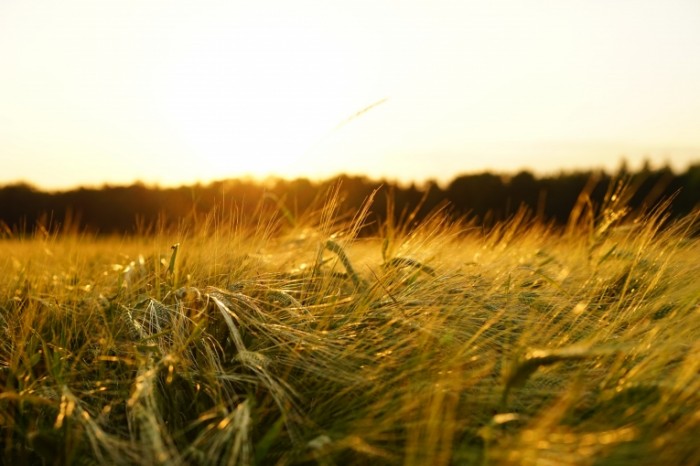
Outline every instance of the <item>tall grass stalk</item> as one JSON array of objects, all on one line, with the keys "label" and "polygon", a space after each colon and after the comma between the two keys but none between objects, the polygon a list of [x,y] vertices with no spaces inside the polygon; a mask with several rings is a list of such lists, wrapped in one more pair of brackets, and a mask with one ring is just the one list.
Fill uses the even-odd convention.
[{"label": "tall grass stalk", "polygon": [[631,214],[625,210],[623,192],[611,191],[608,204],[596,211],[584,191],[567,227],[560,231],[523,212],[485,232],[470,222],[455,222],[439,212],[417,226],[410,212],[380,227],[378,237],[357,236],[370,216],[368,205],[355,216],[341,216],[337,192],[314,214],[292,215],[267,201],[254,221],[240,218],[233,207],[175,230],[129,238],[85,237],[73,231],[0,241],[0,455],[5,464],[367,464],[446,465],[451,464],[532,465],[700,464],[700,342],[700,244],[697,240],[697,216],[670,222],[662,210]]}]

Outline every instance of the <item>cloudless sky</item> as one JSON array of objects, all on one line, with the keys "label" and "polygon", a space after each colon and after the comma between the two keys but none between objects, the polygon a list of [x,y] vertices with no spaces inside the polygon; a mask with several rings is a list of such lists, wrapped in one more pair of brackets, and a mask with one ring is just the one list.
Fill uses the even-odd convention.
[{"label": "cloudless sky", "polygon": [[645,158],[681,169],[700,160],[700,2],[696,0],[495,0],[481,1],[355,0],[351,1],[69,0],[60,1],[0,0],[0,184],[23,180],[48,189],[140,181],[169,185],[247,175],[269,175],[323,177],[343,172],[402,180],[449,179],[458,173],[478,170],[554,172],[560,169],[616,167],[624,155],[633,169]]}]

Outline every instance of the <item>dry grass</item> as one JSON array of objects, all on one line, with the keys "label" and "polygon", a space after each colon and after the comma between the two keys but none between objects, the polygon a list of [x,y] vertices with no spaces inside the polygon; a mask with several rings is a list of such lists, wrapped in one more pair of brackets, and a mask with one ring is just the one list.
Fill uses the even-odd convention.
[{"label": "dry grass", "polygon": [[660,229],[662,214],[626,219],[619,203],[611,202],[598,217],[578,211],[567,231],[556,231],[521,214],[488,232],[436,215],[412,231],[387,222],[378,238],[355,237],[365,215],[339,222],[332,200],[321,212],[291,221],[267,212],[252,222],[215,215],[177,233],[126,239],[41,235],[0,241],[0,455],[6,464],[376,464],[439,465],[456,464],[529,465],[700,464],[700,286],[700,244],[692,238],[693,218]]}]

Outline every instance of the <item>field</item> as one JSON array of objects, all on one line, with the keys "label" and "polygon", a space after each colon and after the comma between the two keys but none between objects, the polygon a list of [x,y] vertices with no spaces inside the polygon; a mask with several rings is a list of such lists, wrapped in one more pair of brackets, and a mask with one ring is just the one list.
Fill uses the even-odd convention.
[{"label": "field", "polygon": [[567,227],[555,228],[520,212],[507,222],[485,230],[476,223],[451,221],[439,213],[414,226],[409,215],[376,227],[376,235],[358,235],[361,225],[373,219],[365,209],[349,217],[338,211],[333,200],[301,217],[266,205],[254,219],[237,218],[235,209],[192,220],[156,234],[120,238],[40,231],[31,236],[0,239],[0,453],[3,464],[187,464],[624,465],[700,465],[700,247],[695,216],[668,222],[661,208],[645,213],[628,213],[619,192],[595,210],[582,200]]}]

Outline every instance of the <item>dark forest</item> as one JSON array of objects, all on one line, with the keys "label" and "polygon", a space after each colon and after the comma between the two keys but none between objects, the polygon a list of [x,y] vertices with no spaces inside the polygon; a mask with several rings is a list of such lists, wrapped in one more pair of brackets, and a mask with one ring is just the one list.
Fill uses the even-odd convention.
[{"label": "dark forest", "polygon": [[200,218],[216,211],[233,210],[240,219],[253,215],[261,204],[267,203],[292,219],[313,208],[320,208],[335,187],[340,187],[340,212],[352,213],[376,191],[371,209],[375,226],[385,220],[388,211],[399,221],[405,221],[410,211],[410,222],[419,222],[438,208],[451,218],[469,218],[485,227],[506,219],[525,209],[534,218],[557,225],[565,225],[576,202],[584,199],[594,210],[602,205],[606,196],[621,185],[627,186],[627,204],[632,212],[641,213],[668,200],[666,208],[672,219],[687,215],[700,205],[700,164],[694,164],[682,173],[675,173],[670,167],[651,169],[648,164],[638,171],[630,172],[623,166],[614,175],[601,171],[582,171],[539,177],[525,170],[511,176],[486,172],[460,175],[443,187],[431,181],[421,184],[400,185],[364,177],[343,175],[323,181],[273,179],[261,182],[244,179],[234,179],[174,188],[149,187],[139,182],[129,186],[104,186],[100,188],[82,188],[60,192],[45,192],[23,182],[0,187],[0,230],[3,236],[30,234],[37,228],[49,231],[76,231],[103,234],[146,234],[158,227],[176,226],[186,219]]}]

